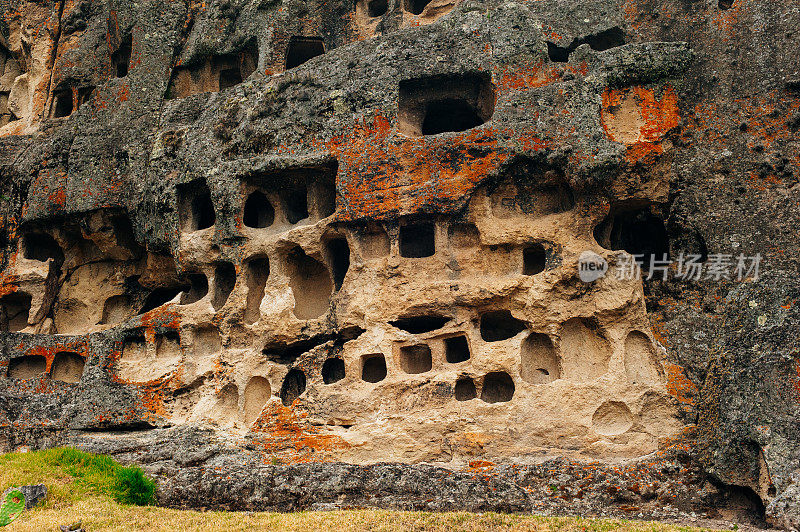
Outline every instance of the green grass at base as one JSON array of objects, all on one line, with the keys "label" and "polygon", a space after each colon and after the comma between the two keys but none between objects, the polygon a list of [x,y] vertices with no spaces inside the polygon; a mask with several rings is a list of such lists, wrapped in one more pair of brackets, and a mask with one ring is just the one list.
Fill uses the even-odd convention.
[{"label": "green grass at base", "polygon": [[[0,455],[0,477],[4,486],[41,483],[38,479],[23,483],[22,478],[33,479],[39,474],[55,474],[62,478],[66,475],[72,477],[83,492],[90,491],[107,495],[118,503],[132,505],[148,505],[155,501],[155,483],[146,477],[138,466],[122,466],[110,457],[88,453],[70,448],[58,448],[36,452]],[[7,478],[6,470],[15,469],[20,472],[21,479]]]}]

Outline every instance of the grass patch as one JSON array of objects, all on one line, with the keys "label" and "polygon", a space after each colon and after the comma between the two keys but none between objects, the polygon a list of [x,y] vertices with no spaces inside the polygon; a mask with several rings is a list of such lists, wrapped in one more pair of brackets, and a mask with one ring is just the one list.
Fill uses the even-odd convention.
[{"label": "grass patch", "polygon": [[23,514],[17,521],[4,528],[2,532],[38,532],[81,521],[89,531],[193,531],[224,530],[228,532],[259,530],[307,532],[318,531],[344,532],[351,531],[427,531],[436,532],[455,531],[474,532],[493,531],[577,532],[693,532],[701,529],[652,522],[487,513],[448,512],[444,513],[377,510],[347,510],[327,512],[302,512],[287,514],[268,512],[204,512],[177,510],[147,506],[136,506],[118,501],[146,495],[152,484],[137,468],[125,468],[107,457],[93,455],[70,449],[54,449],[38,452],[0,455],[0,491],[14,485],[44,483],[48,489],[48,496],[44,504]]},{"label": "grass patch", "polygon": [[[59,448],[29,453],[19,453],[0,456],[0,470],[4,470],[15,465],[24,472],[61,473],[60,478],[65,474],[73,478],[75,483],[82,493],[91,492],[106,495],[118,503],[125,505],[149,505],[155,501],[155,483],[146,477],[138,466],[122,466],[110,457],[88,453],[70,448]],[[38,481],[23,482],[7,479],[2,475],[4,489],[10,485],[18,485],[42,482]]]}]

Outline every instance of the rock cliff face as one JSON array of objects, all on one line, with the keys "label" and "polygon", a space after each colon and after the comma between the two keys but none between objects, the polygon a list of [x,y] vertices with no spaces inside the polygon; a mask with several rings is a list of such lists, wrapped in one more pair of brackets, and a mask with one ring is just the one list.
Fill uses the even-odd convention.
[{"label": "rock cliff face", "polygon": [[[323,2],[244,0],[137,2],[118,0],[0,0],[0,327],[0,450],[70,444],[144,464],[160,481],[162,502],[178,506],[283,509],[353,506],[530,510],[664,517],[695,511],[713,517],[761,519],[789,528],[800,525],[800,365],[798,349],[798,187],[800,108],[800,7],[792,0],[430,0]],[[641,255],[643,276],[629,266]]]}]

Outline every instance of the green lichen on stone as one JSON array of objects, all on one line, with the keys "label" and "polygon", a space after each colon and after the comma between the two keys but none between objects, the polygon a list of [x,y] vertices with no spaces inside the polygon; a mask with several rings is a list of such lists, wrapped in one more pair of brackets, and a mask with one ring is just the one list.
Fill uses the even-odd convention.
[{"label": "green lichen on stone", "polygon": [[23,494],[19,489],[13,488],[7,490],[0,506],[0,526],[5,526],[11,523],[21,515],[25,507],[25,498]]}]

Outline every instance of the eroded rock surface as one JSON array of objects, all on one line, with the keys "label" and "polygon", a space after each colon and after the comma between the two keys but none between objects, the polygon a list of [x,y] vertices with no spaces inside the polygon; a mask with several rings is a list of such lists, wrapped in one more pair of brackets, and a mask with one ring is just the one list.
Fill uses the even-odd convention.
[{"label": "eroded rock surface", "polygon": [[[370,506],[428,509],[529,510],[667,518],[695,511],[713,517],[796,526],[798,445],[797,222],[800,104],[796,35],[800,14],[792,1],[603,0],[278,2],[247,0],[156,3],[0,0],[0,156],[2,275],[0,279],[0,449],[71,444],[142,463],[159,479],[162,501],[175,506],[288,509]],[[720,256],[762,256],[760,271],[675,279],[684,255],[696,255],[708,269]],[[674,259],[669,280],[647,263],[644,278],[615,276],[635,254]],[[590,282],[580,277],[579,258],[589,250],[608,264],[608,274]]]}]

